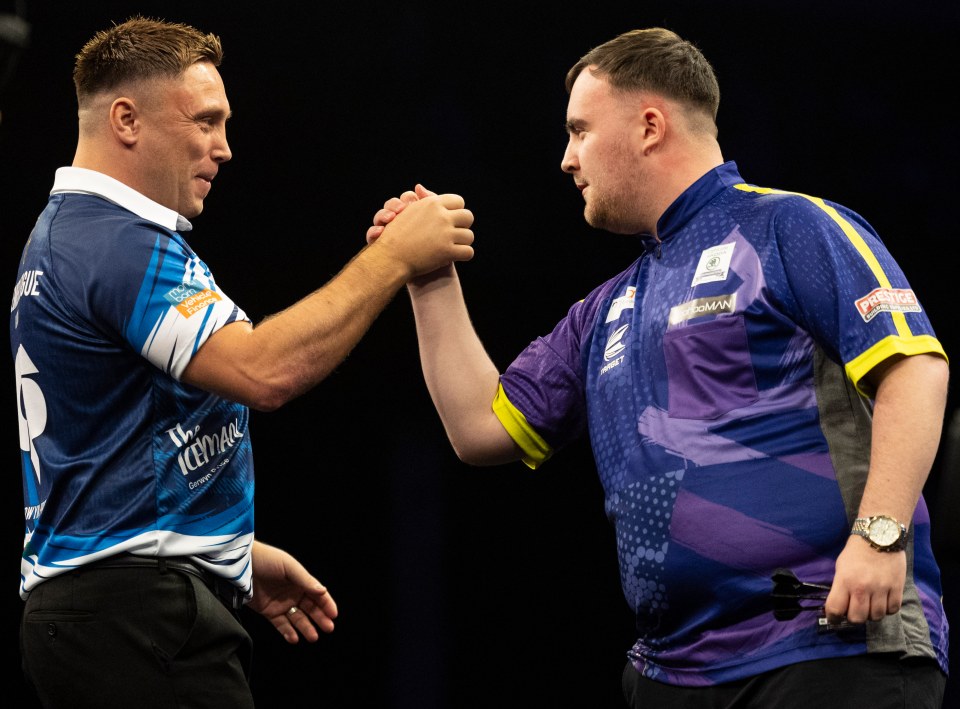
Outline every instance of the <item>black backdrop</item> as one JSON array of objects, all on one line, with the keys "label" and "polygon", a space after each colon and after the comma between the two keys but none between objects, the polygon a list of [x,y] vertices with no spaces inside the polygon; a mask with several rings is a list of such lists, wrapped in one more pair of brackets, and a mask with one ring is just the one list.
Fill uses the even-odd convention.
[{"label": "black backdrop", "polygon": [[[735,159],[747,181],[831,198],[861,212],[878,229],[912,281],[949,354],[960,352],[951,295],[958,253],[954,222],[958,144],[954,123],[960,14],[955,3],[650,1],[624,9],[472,3],[454,6],[295,3],[284,0],[242,9],[230,2],[17,2],[1,9],[30,23],[30,39],[0,89],[0,265],[12,289],[21,246],[46,199],[55,168],[72,160],[77,132],[71,74],[73,55],[96,30],[136,12],[189,23],[222,36],[226,54],[222,71],[234,113],[228,133],[235,159],[221,170],[190,240],[225,288],[256,322],[325,283],[363,244],[364,230],[383,201],[420,181],[435,190],[462,194],[475,214],[476,258],[460,269],[475,326],[501,368],[530,340],[550,329],[572,301],[634,259],[636,241],[593,230],[582,222],[582,200],[558,167],[565,142],[564,71],[587,49],[629,28],[664,24],[697,43],[715,65],[721,83],[720,138],[726,159]],[[633,623],[619,588],[614,543],[586,441],[572,446],[535,473],[520,465],[468,469],[450,450],[421,380],[409,302],[401,292],[342,366],[318,388],[275,413],[251,415],[257,475],[257,536],[289,549],[327,583],[342,610],[336,631],[313,645],[287,646],[262,618],[244,610],[255,643],[254,686],[261,707],[283,706],[302,697],[310,707],[619,707],[619,678]],[[22,535],[17,425],[12,387],[4,415],[8,473],[4,491],[7,649],[14,648],[20,605],[14,586]],[[941,454],[926,491],[935,518],[947,518]],[[954,558],[941,559],[949,611],[960,588]]]}]

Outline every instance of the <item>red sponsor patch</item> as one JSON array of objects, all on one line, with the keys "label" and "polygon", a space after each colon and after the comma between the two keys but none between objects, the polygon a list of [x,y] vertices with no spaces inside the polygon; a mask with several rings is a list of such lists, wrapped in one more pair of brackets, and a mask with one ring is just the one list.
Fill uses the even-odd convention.
[{"label": "red sponsor patch", "polygon": [[881,312],[920,312],[921,308],[912,289],[877,288],[855,301],[859,313],[865,322],[868,322]]}]

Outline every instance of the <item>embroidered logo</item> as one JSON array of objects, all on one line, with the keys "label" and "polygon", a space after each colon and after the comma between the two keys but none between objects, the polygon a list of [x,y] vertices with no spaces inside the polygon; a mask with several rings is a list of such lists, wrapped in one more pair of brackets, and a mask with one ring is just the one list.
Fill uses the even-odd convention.
[{"label": "embroidered logo", "polygon": [[921,312],[921,308],[912,289],[876,288],[865,296],[854,301],[860,315],[865,322],[869,322],[877,315],[882,312]]},{"label": "embroidered logo", "polygon": [[222,300],[221,296],[195,279],[192,283],[182,283],[165,294],[164,298],[172,305],[185,317],[190,317],[210,305]]}]

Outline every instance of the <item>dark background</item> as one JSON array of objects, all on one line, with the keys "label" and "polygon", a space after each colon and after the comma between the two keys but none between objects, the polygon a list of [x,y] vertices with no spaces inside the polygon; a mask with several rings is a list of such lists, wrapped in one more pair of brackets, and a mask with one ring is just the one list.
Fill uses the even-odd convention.
[{"label": "dark background", "polygon": [[[629,263],[638,251],[635,240],[590,229],[582,220],[582,201],[559,165],[565,143],[565,70],[588,49],[628,29],[663,24],[698,44],[715,66],[721,86],[720,143],[750,183],[813,194],[844,203],[870,219],[906,272],[951,356],[960,352],[956,324],[957,85],[960,5],[953,2],[645,2],[611,10],[606,2],[578,6],[474,3],[456,5],[275,2],[242,9],[230,2],[20,2],[0,2],[0,11],[30,26],[25,42],[0,24],[0,241],[0,274],[12,289],[21,247],[46,200],[57,167],[71,163],[76,139],[72,57],[93,33],[136,12],[189,23],[222,36],[226,54],[221,70],[234,113],[229,132],[234,158],[220,173],[190,239],[224,288],[256,322],[323,285],[363,246],[366,227],[383,201],[420,181],[435,191],[460,193],[475,214],[476,258],[459,269],[477,331],[501,369],[533,338],[548,331],[573,301]],[[423,386],[409,301],[401,292],[342,366],[319,387],[275,413],[251,415],[257,472],[257,536],[290,550],[329,586],[341,609],[336,631],[313,645],[287,646],[262,617],[243,611],[256,644],[253,684],[260,706],[389,707],[620,707],[619,680],[633,623],[619,586],[614,542],[586,441],[573,445],[535,473],[518,464],[480,470],[458,463]],[[15,592],[23,529],[13,387],[5,415],[7,479],[4,489],[7,651],[14,649],[21,604]],[[926,489],[944,574],[945,602],[958,627],[955,487],[943,446]],[[947,412],[958,410],[954,384]],[[950,685],[946,707],[960,700]]]}]

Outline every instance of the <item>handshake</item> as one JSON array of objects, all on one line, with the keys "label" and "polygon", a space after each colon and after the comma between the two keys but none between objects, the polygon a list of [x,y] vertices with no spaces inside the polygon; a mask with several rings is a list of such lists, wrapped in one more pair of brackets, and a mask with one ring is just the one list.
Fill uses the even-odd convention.
[{"label": "handshake", "polygon": [[388,253],[391,259],[406,264],[409,270],[409,280],[438,271],[451,268],[454,262],[472,260],[474,235],[471,229],[474,217],[471,211],[465,208],[463,198],[455,194],[436,194],[418,184],[413,191],[407,191],[386,201],[382,209],[378,210],[366,234],[367,245],[374,245]]}]

